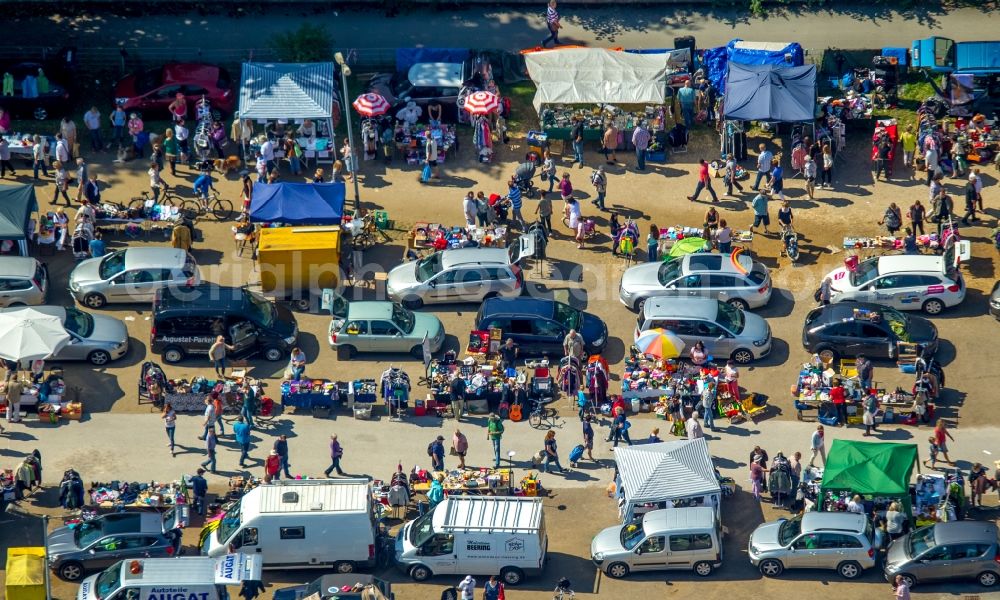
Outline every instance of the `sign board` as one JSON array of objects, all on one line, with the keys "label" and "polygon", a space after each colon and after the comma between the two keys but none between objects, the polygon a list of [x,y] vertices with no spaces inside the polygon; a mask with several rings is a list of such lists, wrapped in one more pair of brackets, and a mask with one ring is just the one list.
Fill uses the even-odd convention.
[{"label": "sign board", "polygon": [[425,331],[421,344],[422,348],[423,360],[425,369],[425,373],[430,371],[429,370],[432,359],[432,354],[429,340],[426,332]]},{"label": "sign board", "polygon": [[235,585],[247,580],[261,580],[262,558],[261,554],[249,554],[238,553],[225,555],[216,560],[215,577],[215,584]]}]

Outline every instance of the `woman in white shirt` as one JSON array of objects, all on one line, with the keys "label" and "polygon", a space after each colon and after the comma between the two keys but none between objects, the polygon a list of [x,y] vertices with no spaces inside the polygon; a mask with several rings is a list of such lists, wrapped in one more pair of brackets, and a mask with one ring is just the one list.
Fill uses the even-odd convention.
[{"label": "woman in white shirt", "polygon": [[316,137],[316,130],[315,125],[310,119],[305,119],[302,124],[297,130],[299,137],[312,138]]},{"label": "woman in white shirt", "polygon": [[847,505],[847,511],[854,513],[863,514],[865,513],[865,509],[862,497],[859,495],[855,495],[852,499]]},{"label": "woman in white shirt", "polygon": [[896,539],[903,534],[903,527],[906,517],[900,510],[898,502],[892,502],[887,510],[885,518],[886,522],[886,530],[892,539]]},{"label": "woman in white shirt", "polygon": [[731,252],[732,244],[732,230],[728,225],[726,219],[720,219],[714,235],[716,244],[720,253],[724,254],[728,254]]}]

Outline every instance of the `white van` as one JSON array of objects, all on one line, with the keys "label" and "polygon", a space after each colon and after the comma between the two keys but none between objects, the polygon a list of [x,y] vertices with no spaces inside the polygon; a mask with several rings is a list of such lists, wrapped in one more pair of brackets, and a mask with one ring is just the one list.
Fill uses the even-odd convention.
[{"label": "white van", "polygon": [[262,485],[249,491],[223,517],[214,531],[204,532],[202,553],[214,557],[235,551],[262,555],[263,568],[332,568],[339,573],[350,573],[363,566],[372,567],[375,557],[375,522],[370,485],[366,479],[280,481]]},{"label": "white van", "polygon": [[261,580],[261,564],[258,556],[239,554],[229,554],[218,558],[194,557],[139,559],[119,561],[100,573],[84,579],[77,594],[77,600],[229,600],[227,585],[238,585],[247,580]]},{"label": "white van", "polygon": [[506,585],[514,586],[522,582],[525,576],[541,573],[548,545],[541,498],[516,497],[447,497],[431,511],[401,528],[395,543],[396,565],[416,581],[423,581],[434,575],[498,575]]},{"label": "white van", "polygon": [[690,507],[661,509],[646,513],[642,519],[625,525],[616,525],[600,531],[592,541],[591,553],[593,562],[603,571],[613,578],[624,578],[632,571],[677,570],[691,570],[705,578],[723,563],[722,530],[713,507]]}]

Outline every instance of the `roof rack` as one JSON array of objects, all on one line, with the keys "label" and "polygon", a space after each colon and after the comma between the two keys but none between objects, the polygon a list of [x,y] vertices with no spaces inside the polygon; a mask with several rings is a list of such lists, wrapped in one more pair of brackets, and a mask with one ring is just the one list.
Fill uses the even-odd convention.
[{"label": "roof rack", "polygon": [[[497,531],[514,532],[533,532],[538,530],[540,526],[542,503],[534,498],[523,498],[506,496],[502,497],[462,497],[448,503],[448,512],[445,518],[444,529],[459,529],[464,531],[487,532]],[[484,507],[480,510],[465,510],[465,523],[457,522],[458,503],[479,503],[492,505]],[[523,516],[528,516],[527,522],[534,524],[527,526],[502,526],[495,523],[521,522]],[[521,514],[525,509],[531,512],[526,515]]]}]

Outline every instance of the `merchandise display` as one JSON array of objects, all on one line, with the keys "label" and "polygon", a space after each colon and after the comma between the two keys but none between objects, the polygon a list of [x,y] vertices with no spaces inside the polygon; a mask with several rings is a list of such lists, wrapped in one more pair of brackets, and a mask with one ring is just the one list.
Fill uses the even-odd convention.
[{"label": "merchandise display", "polygon": [[[118,204],[103,203],[95,208],[95,227],[117,227],[133,237],[141,231],[147,234],[155,226],[168,232],[175,225],[183,221],[181,208],[165,204],[158,204],[150,199],[145,201],[142,207],[136,208],[127,208]],[[133,202],[142,198],[132,198]]]},{"label": "merchandise display", "polygon": [[[703,238],[705,227],[700,227],[682,226],[679,225],[660,229],[658,252],[660,256],[665,256],[670,255],[672,248],[680,241],[689,238]],[[749,230],[734,230],[732,232],[732,243],[737,246],[741,246],[752,252],[754,237],[754,233]]]},{"label": "merchandise display", "polygon": [[[443,472],[444,478],[442,482],[445,493],[451,495],[514,495],[515,491],[513,487],[511,469],[503,468],[498,469],[483,467],[478,469],[453,470]],[[418,481],[412,484],[413,493],[426,494],[430,488],[430,474],[424,471],[424,477],[418,477]]]},{"label": "merchandise display", "polygon": [[196,377],[190,380],[184,379],[167,379],[164,391],[165,402],[169,402],[176,412],[200,412],[204,410],[206,397],[213,392],[218,392],[225,408],[233,407],[232,410],[237,411],[242,402],[242,379],[209,380],[203,377]]},{"label": "merchandise display", "polygon": [[94,482],[88,492],[91,504],[104,508],[118,507],[129,508],[139,507],[146,508],[160,508],[189,503],[188,490],[190,485],[183,481],[142,483],[119,481],[106,482],[108,483]]},{"label": "merchandise display", "polygon": [[[646,106],[644,112],[627,112],[613,105],[595,105],[588,109],[564,105],[553,105],[542,108],[539,115],[539,121],[548,141],[557,140],[569,141],[574,117],[582,118],[584,141],[601,141],[609,120],[619,132],[617,148],[622,149],[629,147],[631,140],[631,134],[641,119],[653,132],[664,131],[667,123],[666,110],[665,106]],[[651,146],[650,152],[657,150]]]},{"label": "merchandise display", "polygon": [[526,380],[523,372],[512,369],[502,370],[498,362],[489,360],[484,356],[469,356],[461,362],[434,360],[431,364],[429,374],[431,397],[437,406],[426,406],[426,410],[450,411],[449,396],[450,383],[456,375],[464,380],[466,385],[466,402],[474,402],[467,407],[473,409],[475,400],[485,401],[489,407],[497,407],[501,402],[505,389],[508,390],[518,383],[523,387]]},{"label": "merchandise display", "polygon": [[281,405],[302,409],[321,408],[332,408],[340,402],[340,390],[343,389],[346,393],[346,384],[323,379],[314,379],[298,381],[286,381],[281,383]]},{"label": "merchandise display", "polygon": [[929,473],[918,475],[914,487],[914,495],[913,516],[916,522],[916,527],[921,527],[942,521],[957,521],[956,504],[960,507],[964,500],[964,483],[960,473],[946,474]]},{"label": "merchandise display", "polygon": [[[20,157],[30,161],[32,160],[34,143],[33,142],[34,134],[22,133],[12,133],[0,136],[7,140],[9,150],[12,156]],[[48,150],[49,157],[52,159],[56,158],[55,150],[56,146],[56,138],[45,135],[41,135],[42,142]]]},{"label": "merchandise display", "polygon": [[[739,397],[732,394],[730,386],[721,381],[719,368],[711,365],[698,367],[693,364],[672,359],[655,360],[639,356],[634,356],[625,362],[625,368],[622,378],[622,398],[644,411],[651,410],[659,419],[679,421],[687,417],[696,410],[708,382],[715,382],[717,386],[716,407],[718,417],[735,417],[744,411]],[[603,413],[610,414],[610,406],[600,406]]]},{"label": "merchandise display", "polygon": [[506,225],[497,224],[492,226],[467,228],[462,226],[448,227],[437,223],[417,222],[410,232],[415,249],[430,248],[437,250],[452,249],[466,247],[507,247],[508,229]]}]

